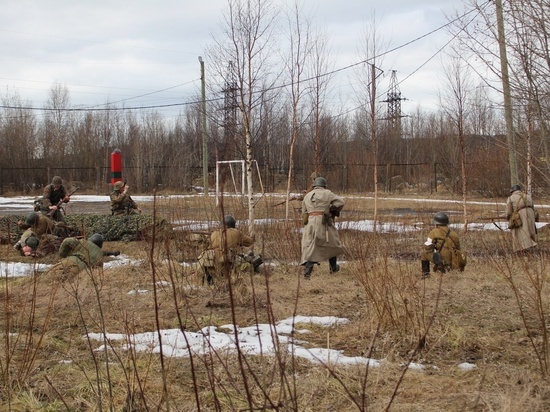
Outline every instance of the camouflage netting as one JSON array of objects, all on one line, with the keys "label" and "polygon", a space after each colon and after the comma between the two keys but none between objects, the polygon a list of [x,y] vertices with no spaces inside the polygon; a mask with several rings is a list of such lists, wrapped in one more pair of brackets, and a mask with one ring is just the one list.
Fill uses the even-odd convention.
[{"label": "camouflage netting", "polygon": [[[156,237],[171,236],[172,229],[169,223],[164,219],[157,218],[155,226],[154,220],[152,215],[125,215],[121,216],[103,215],[79,214],[66,215],[67,226],[75,229],[75,233],[70,233],[70,235],[84,235],[88,236],[94,233],[99,233],[103,235],[106,241],[128,241],[139,240],[152,237],[154,228]],[[25,220],[25,216],[18,216],[17,215],[0,217],[0,242],[4,244],[17,242],[23,231],[17,224],[18,220]]]}]

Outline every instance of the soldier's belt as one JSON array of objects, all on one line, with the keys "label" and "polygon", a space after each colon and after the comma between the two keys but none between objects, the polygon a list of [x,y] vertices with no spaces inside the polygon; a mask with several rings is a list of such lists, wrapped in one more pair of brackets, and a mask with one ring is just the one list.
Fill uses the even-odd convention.
[{"label": "soldier's belt", "polygon": [[324,215],[324,212],[309,212],[308,215],[311,216],[320,216]]}]

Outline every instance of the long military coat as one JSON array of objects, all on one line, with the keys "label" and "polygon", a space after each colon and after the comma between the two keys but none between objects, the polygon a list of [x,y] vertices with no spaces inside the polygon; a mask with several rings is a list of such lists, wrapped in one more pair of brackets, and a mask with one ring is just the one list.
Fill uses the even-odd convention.
[{"label": "long military coat", "polygon": [[537,246],[537,237],[535,223],[535,214],[533,201],[531,196],[522,192],[521,190],[516,190],[507,199],[506,209],[507,219],[510,219],[515,207],[518,212],[522,221],[522,226],[518,228],[512,229],[512,238],[513,250],[517,252],[523,250],[536,246]]},{"label": "long military coat", "polygon": [[345,249],[340,240],[338,232],[334,225],[334,220],[329,211],[331,206],[341,209],[344,205],[344,201],[342,197],[338,196],[326,188],[316,187],[305,195],[302,204],[302,213],[307,215],[307,223],[304,228],[302,238],[302,249],[301,264],[308,262],[321,262],[345,253]]}]

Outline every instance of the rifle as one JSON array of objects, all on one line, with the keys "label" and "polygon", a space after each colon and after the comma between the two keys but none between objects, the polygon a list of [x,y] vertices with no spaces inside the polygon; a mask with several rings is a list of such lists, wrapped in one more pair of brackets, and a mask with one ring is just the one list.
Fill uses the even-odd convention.
[{"label": "rifle", "polygon": [[507,220],[506,217],[507,216],[491,216],[489,217],[478,217],[477,220],[490,220],[493,225],[501,231],[504,231],[504,229],[497,224],[496,221]]},{"label": "rifle", "polygon": [[[289,203],[291,201],[298,200],[302,201],[304,198],[305,193],[307,193],[305,190],[302,194],[298,195],[294,195],[290,198],[288,199]],[[284,204],[288,201],[286,199],[281,202],[274,204],[273,207]]]},{"label": "rifle", "polygon": [[64,199],[73,195],[79,188],[78,186],[77,188],[63,198],[54,206],[56,206],[56,210],[52,209],[47,213],[47,216],[51,218],[55,213],[61,207],[64,202]]}]

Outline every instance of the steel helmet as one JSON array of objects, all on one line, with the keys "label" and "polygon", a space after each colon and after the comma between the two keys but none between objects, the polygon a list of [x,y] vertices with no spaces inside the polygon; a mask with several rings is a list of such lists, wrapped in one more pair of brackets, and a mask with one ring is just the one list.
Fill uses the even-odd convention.
[{"label": "steel helmet", "polygon": [[439,212],[437,213],[436,213],[433,220],[436,225],[448,225],[449,223],[449,218],[447,214],[443,212]]},{"label": "steel helmet", "polygon": [[26,217],[26,224],[32,226],[38,223],[39,217],[38,213],[34,212],[30,212]]},{"label": "steel helmet", "polygon": [[510,190],[510,193],[514,193],[512,192],[517,191],[520,190],[521,192],[522,188],[521,185],[517,184],[516,184],[512,186]]},{"label": "steel helmet", "polygon": [[115,190],[120,190],[124,185],[125,184],[121,181],[116,181],[118,182],[115,182],[113,186]]},{"label": "steel helmet", "polygon": [[103,244],[104,240],[103,236],[101,234],[97,233],[94,234],[88,238],[88,240],[96,245],[101,248]]},{"label": "steel helmet", "polygon": [[37,248],[39,244],[39,240],[37,237],[31,236],[25,240],[25,244],[33,249],[35,249]]},{"label": "steel helmet", "polygon": [[59,176],[54,176],[52,180],[52,184],[55,185],[62,185],[62,178]]},{"label": "steel helmet", "polygon": [[225,226],[229,228],[235,228],[236,224],[236,222],[235,218],[231,215],[227,215],[226,217],[225,215],[224,222]]},{"label": "steel helmet", "polygon": [[321,177],[317,177],[313,183],[312,187],[327,187],[327,183],[325,178]]}]

